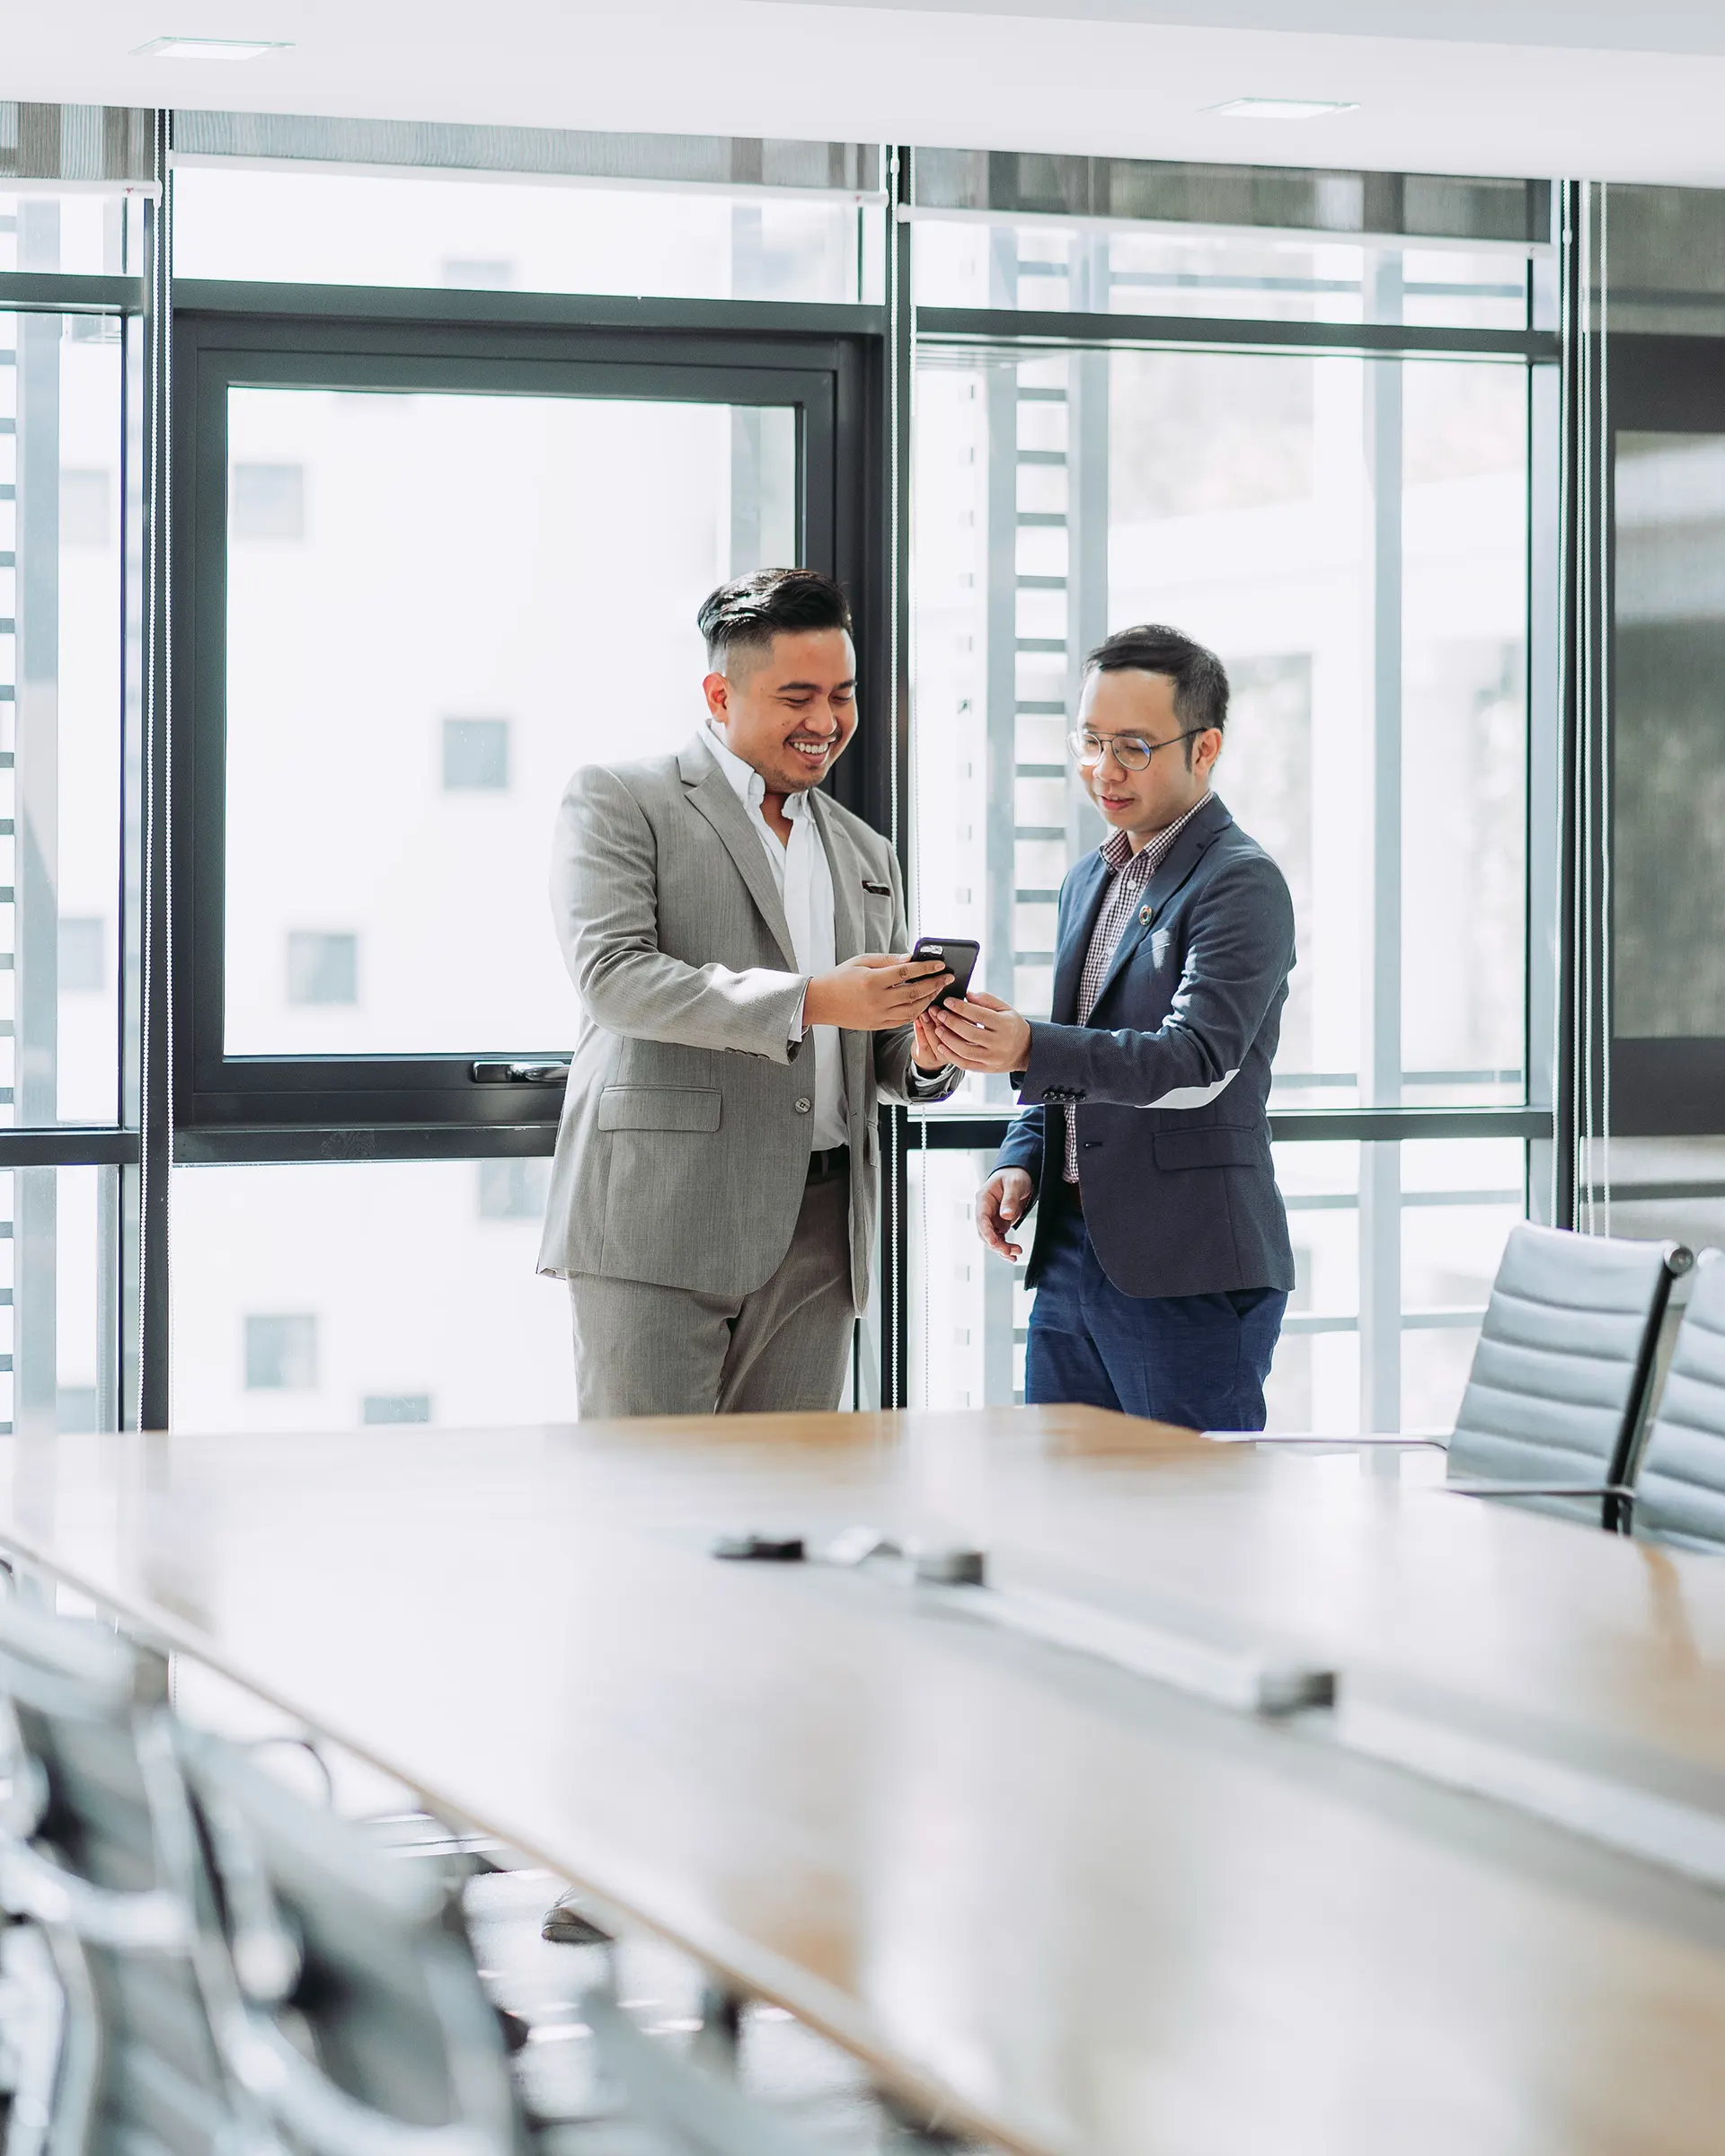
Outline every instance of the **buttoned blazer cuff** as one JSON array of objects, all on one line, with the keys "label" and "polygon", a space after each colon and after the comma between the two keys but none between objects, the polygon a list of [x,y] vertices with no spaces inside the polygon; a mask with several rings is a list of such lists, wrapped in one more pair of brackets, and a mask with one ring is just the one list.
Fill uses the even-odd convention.
[{"label": "buttoned blazer cuff", "polygon": [[1031,1045],[1023,1068],[1010,1074],[1022,1103],[1039,1106],[1052,1099],[1056,1103],[1070,1098],[1072,1089],[1062,1082],[1062,1074],[1048,1067],[1051,1062],[1057,1065],[1061,1059],[1057,1053],[1051,1054],[1055,1043],[1052,1038],[1069,1029],[1057,1028],[1046,1021],[1031,1021]]}]

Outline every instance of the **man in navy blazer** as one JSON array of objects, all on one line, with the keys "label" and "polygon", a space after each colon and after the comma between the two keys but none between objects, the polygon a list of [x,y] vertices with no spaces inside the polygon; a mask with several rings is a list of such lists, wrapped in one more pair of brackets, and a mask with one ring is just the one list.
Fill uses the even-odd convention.
[{"label": "man in navy blazer", "polygon": [[1026,1402],[1081,1401],[1202,1429],[1262,1429],[1264,1388],[1294,1273],[1284,1206],[1274,1177],[1266,1102],[1295,949],[1292,905],[1283,875],[1210,789],[1227,717],[1227,675],[1214,655],[1172,629],[1144,625],[1117,632],[1090,655],[1072,747],[1110,836],[1067,874],[1061,892],[1052,1020],[1036,1023],[983,993],[931,1014],[950,1059],[969,1070],[1012,1073],[1024,1103],[977,1203],[978,1231],[990,1248],[1015,1261],[1022,1252],[1008,1233],[1035,1204],[1039,1212],[1028,1278],[1036,1288],[1026,1361]]}]

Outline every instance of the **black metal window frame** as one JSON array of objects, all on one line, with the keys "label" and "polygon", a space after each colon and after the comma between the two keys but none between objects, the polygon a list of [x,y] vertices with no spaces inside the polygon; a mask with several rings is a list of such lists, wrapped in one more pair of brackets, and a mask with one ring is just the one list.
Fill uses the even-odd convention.
[{"label": "black metal window frame", "polygon": [[231,286],[182,282],[175,287],[172,331],[174,720],[173,793],[174,1159],[181,1162],[448,1158],[549,1153],[555,1135],[554,1091],[474,1082],[474,1061],[533,1054],[544,1044],[477,1039],[459,1056],[234,1056],[225,1049],[226,418],[229,389],[257,386],[613,398],[787,408],[797,412],[802,558],[838,576],[855,595],[865,641],[862,738],[834,778],[840,797],[878,821],[884,795],[884,676],[879,489],[873,483],[883,323],[876,308],[660,302],[359,288]]}]

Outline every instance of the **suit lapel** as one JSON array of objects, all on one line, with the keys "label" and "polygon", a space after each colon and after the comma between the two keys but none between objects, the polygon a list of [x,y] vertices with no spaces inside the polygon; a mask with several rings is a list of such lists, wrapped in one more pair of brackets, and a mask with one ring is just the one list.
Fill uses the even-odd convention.
[{"label": "suit lapel", "polygon": [[1093,1004],[1092,1016],[1146,936],[1150,933],[1167,902],[1184,883],[1212,841],[1233,821],[1220,800],[1213,797],[1181,832],[1145,887],[1137,914],[1129,920],[1116,946]]},{"label": "suit lapel", "polygon": [[1105,865],[1099,852],[1092,852],[1080,867],[1072,897],[1071,928],[1058,953],[1050,1011],[1055,1023],[1075,1023],[1078,994],[1084,963],[1108,880]]},{"label": "suit lapel", "polygon": [[834,894],[836,958],[840,964],[862,950],[862,916],[859,896],[862,868],[848,841],[832,819],[828,799],[817,789],[804,797],[827,859]]},{"label": "suit lapel", "polygon": [[722,769],[697,735],[678,754],[678,766],[692,806],[708,820],[724,844],[779,949],[787,968],[796,971],[797,963],[783,902],[759,837]]}]

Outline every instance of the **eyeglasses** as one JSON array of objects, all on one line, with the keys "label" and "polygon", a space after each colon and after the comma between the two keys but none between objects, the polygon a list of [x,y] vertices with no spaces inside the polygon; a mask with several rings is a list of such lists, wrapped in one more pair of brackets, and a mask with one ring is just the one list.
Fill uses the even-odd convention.
[{"label": "eyeglasses", "polygon": [[1098,765],[1106,752],[1111,751],[1117,762],[1128,773],[1146,770],[1156,751],[1209,729],[1203,728],[1187,729],[1165,741],[1151,742],[1135,736],[1099,736],[1087,730],[1075,730],[1068,736],[1069,747],[1082,767]]}]

